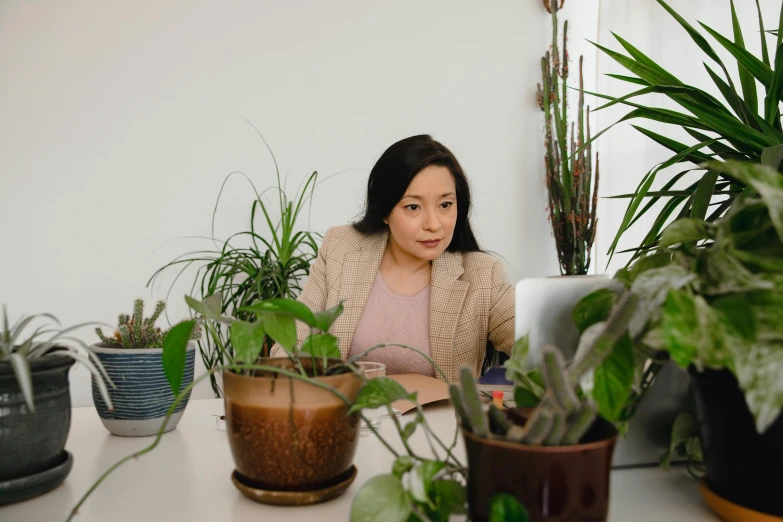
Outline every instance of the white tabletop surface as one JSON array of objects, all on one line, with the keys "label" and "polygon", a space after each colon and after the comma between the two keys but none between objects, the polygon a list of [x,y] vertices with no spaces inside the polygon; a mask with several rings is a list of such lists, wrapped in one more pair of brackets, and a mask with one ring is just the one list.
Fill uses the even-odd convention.
[{"label": "white tabletop surface", "polygon": [[[264,521],[347,521],[353,497],[361,485],[374,475],[390,472],[394,456],[373,436],[362,438],[354,461],[359,471],[356,481],[343,496],[327,503],[305,507],[275,507],[258,504],[242,496],[229,479],[234,467],[225,433],[216,429],[215,416],[223,413],[223,400],[199,400],[190,402],[177,429],[165,435],[156,449],[116,470],[92,495],[83,506],[75,520],[83,522],[165,521],[169,522]],[[77,500],[108,467],[121,458],[150,444],[153,438],[124,438],[110,435],[102,425],[94,408],[74,408],[67,448],[74,456],[74,467],[63,485],[46,495],[17,504],[0,508],[0,522],[37,522],[64,521]],[[612,471],[610,522],[718,521],[698,494],[697,483],[678,470],[668,473],[656,468]],[[427,408],[427,419],[438,435],[451,441],[456,430],[453,410],[447,406]],[[381,433],[390,441],[396,433],[391,420],[384,419]],[[414,450],[426,454],[426,441],[417,434],[413,438]],[[460,439],[457,452],[464,463],[464,449]]]}]

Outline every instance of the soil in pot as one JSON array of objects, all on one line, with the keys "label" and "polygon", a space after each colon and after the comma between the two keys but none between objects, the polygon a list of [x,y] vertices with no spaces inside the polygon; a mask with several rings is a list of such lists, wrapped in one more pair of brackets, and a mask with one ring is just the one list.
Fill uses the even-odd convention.
[{"label": "soil in pot", "polygon": [[750,509],[783,518],[783,415],[779,417],[762,435],[758,433],[744,397],[733,374],[727,370],[716,371],[708,369],[699,373],[691,367],[690,374],[702,439],[704,458],[707,469],[706,483],[712,492],[729,501]]},{"label": "soil in pot", "polygon": [[[331,392],[312,384],[269,372],[259,373],[255,376],[238,375],[232,372],[223,372],[227,431],[237,471],[244,480],[264,489],[282,491],[300,491],[316,489],[329,484],[350,470],[358,443],[360,424],[358,414],[348,415],[349,406]],[[334,387],[351,401],[355,400],[362,385],[361,378],[351,373],[316,378],[319,382]],[[259,360],[259,364],[274,365],[294,372],[298,371],[292,361],[286,358]],[[300,360],[308,373],[312,372],[312,359],[304,358]],[[329,364],[338,364],[340,360],[330,360]]]},{"label": "soil in pot", "polygon": [[[510,493],[527,508],[531,522],[604,522],[608,515],[611,461],[617,434],[613,426],[602,419],[598,419],[579,444],[570,446],[532,446],[482,438],[462,430],[468,458],[469,473],[467,493],[472,519],[478,522],[485,522],[488,518],[490,500],[496,493]],[[509,415],[516,423],[523,424],[524,410],[511,410]]]}]

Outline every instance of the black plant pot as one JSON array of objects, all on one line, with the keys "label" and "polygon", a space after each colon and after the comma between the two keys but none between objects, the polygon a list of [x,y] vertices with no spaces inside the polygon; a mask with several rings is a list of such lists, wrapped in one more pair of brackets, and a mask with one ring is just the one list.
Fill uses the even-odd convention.
[{"label": "black plant pot", "polygon": [[707,468],[707,485],[716,494],[733,503],[760,512],[783,517],[783,416],[780,416],[761,436],[756,430],[754,420],[746,404],[744,396],[733,374],[727,370],[698,372],[691,368],[690,373],[702,439],[705,463]]},{"label": "black plant pot", "polygon": [[64,448],[69,431],[71,416],[71,402],[68,375],[68,371],[74,362],[71,358],[61,355],[49,355],[30,361],[35,411],[30,413],[9,362],[0,362],[0,449],[0,483],[34,475],[61,465],[64,457]]}]

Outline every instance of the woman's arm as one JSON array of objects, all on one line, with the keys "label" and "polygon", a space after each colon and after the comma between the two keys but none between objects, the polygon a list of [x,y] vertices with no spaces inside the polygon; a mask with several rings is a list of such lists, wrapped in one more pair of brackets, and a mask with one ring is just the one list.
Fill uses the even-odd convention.
[{"label": "woman's arm", "polygon": [[492,304],[489,314],[487,330],[488,334],[488,339],[497,350],[509,354],[514,343],[515,327],[515,293],[513,285],[507,280],[505,264],[500,260],[496,260],[492,267]]},{"label": "woman's arm", "polygon": [[[307,306],[314,311],[321,311],[326,308],[327,292],[326,269],[328,246],[331,228],[325,234],[316,259],[310,267],[309,277],[304,287],[303,291],[297,300]],[[297,341],[301,346],[301,342],[310,334],[310,328],[297,320]],[[270,357],[281,357],[285,355],[283,348],[279,345],[275,344],[270,352]]]}]

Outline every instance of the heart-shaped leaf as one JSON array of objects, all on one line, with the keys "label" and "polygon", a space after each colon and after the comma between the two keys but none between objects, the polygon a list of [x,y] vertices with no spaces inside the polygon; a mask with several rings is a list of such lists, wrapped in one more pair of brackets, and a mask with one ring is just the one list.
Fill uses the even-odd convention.
[{"label": "heart-shaped leaf", "polygon": [[296,344],[297,338],[297,334],[295,320],[292,316],[278,313],[264,312],[259,317],[263,323],[265,331],[275,341],[290,352]]},{"label": "heart-shaped leaf", "polygon": [[273,298],[275,299],[259,300],[248,306],[240,308],[240,311],[255,313],[260,314],[266,313],[285,314],[300,320],[310,327],[317,327],[313,313],[306,305],[296,300],[280,298]]},{"label": "heart-shaped leaf", "polygon": [[392,475],[380,475],[369,480],[358,492],[354,498],[351,508],[350,522],[406,522],[411,513],[411,509],[405,492],[399,479]]},{"label": "heart-shaped leaf", "polygon": [[247,364],[251,364],[255,362],[262,351],[265,332],[263,323],[260,319],[253,323],[237,320],[232,323],[230,329],[230,337],[232,345],[234,349],[236,361]]},{"label": "heart-shaped leaf", "polygon": [[415,400],[416,394],[410,394],[396,381],[392,379],[384,377],[379,377],[370,380],[363,386],[358,395],[356,400],[348,412],[350,414],[365,408],[377,408],[388,405],[395,401],[404,399],[409,400]]},{"label": "heart-shaped leaf", "polygon": [[185,368],[187,350],[187,346],[193,331],[196,326],[197,320],[188,320],[175,325],[168,333],[164,339],[163,343],[162,362],[165,375],[175,396],[179,394]]},{"label": "heart-shaped leaf", "polygon": [[335,321],[343,312],[344,308],[341,301],[337,306],[326,310],[314,313],[314,323],[312,326],[324,332],[327,332]]},{"label": "heart-shaped leaf", "polygon": [[314,334],[307,337],[302,344],[301,351],[309,354],[315,357],[322,357],[339,358],[341,355],[339,347],[339,341],[334,335],[323,333],[325,334]]},{"label": "heart-shaped leaf", "polygon": [[522,504],[514,497],[507,493],[500,493],[493,496],[490,500],[490,505],[489,522],[529,522],[528,513]]}]

